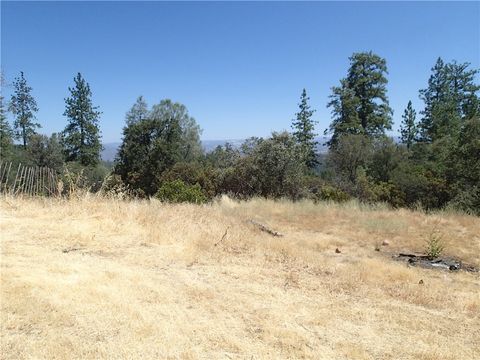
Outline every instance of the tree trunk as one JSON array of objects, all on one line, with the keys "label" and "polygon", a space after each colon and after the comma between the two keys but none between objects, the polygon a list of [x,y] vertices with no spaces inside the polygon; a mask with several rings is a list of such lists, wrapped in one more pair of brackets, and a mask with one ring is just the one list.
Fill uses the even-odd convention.
[{"label": "tree trunk", "polygon": [[25,150],[26,148],[27,141],[26,136],[26,129],[24,124],[22,127],[23,146]]}]

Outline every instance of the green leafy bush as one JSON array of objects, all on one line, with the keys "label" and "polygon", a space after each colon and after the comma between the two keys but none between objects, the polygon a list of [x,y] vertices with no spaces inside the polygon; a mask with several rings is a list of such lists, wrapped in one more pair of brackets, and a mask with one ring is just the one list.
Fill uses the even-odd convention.
[{"label": "green leafy bush", "polygon": [[188,163],[180,162],[175,164],[172,168],[161,174],[159,181],[159,187],[165,183],[177,180],[181,180],[187,185],[192,185],[199,184],[205,196],[210,200],[218,194],[219,182],[221,181],[220,176],[220,170],[208,165],[202,164],[198,162],[192,162]]},{"label": "green leafy bush", "polygon": [[325,201],[344,202],[350,200],[350,195],[343,191],[342,190],[330,185],[324,185],[326,186],[322,186],[315,196],[315,201],[321,200]]},{"label": "green leafy bush", "polygon": [[181,180],[173,180],[175,181],[164,182],[155,195],[156,198],[162,201],[174,203],[179,203],[186,202],[199,204],[204,203],[208,200],[199,184],[191,185],[187,185]]},{"label": "green leafy bush", "polygon": [[389,203],[392,207],[396,208],[400,207],[405,206],[405,195],[396,185],[391,182],[380,182],[373,185],[374,201]]},{"label": "green leafy bush", "polygon": [[458,211],[462,211],[469,214],[480,216],[480,185],[476,185],[464,190],[459,192],[456,197],[449,202],[447,207]]},{"label": "green leafy bush", "polygon": [[269,139],[247,139],[242,146],[242,155],[233,167],[224,172],[222,184],[220,192],[232,195],[239,198],[246,198],[257,196],[268,198],[279,198],[283,197],[295,200],[299,199],[303,196],[306,168],[303,149],[290,134],[284,132],[280,133],[273,133]]}]

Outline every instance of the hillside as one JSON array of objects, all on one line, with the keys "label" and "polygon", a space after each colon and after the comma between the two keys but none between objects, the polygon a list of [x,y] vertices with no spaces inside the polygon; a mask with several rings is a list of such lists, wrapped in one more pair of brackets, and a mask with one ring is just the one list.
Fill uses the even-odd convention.
[{"label": "hillside", "polygon": [[[1,199],[1,359],[98,359],[284,359],[480,359],[480,285],[478,273],[454,272],[417,268],[392,259],[392,255],[402,251],[422,251],[425,240],[434,228],[443,234],[447,254],[479,267],[480,223],[477,218],[451,213],[427,214],[405,210],[392,211],[382,207],[368,207],[353,203],[343,205],[257,200],[239,203],[226,198],[211,205],[165,205],[155,201],[123,202],[92,197],[75,200],[35,200],[7,198]],[[252,219],[282,233],[284,237],[274,237],[251,223]],[[386,239],[389,246],[380,245]]]}]

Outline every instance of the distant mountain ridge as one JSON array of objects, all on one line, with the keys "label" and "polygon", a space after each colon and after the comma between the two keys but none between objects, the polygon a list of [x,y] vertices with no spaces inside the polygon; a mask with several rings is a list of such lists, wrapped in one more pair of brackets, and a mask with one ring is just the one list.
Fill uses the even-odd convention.
[{"label": "distant mountain ridge", "polygon": [[[224,140],[202,140],[201,142],[204,149],[207,153],[212,151],[218,146],[222,146],[227,143],[231,144],[235,148],[239,148],[246,139],[226,139]],[[104,143],[103,146],[104,147],[101,153],[101,157],[103,161],[114,161],[118,150],[122,142],[112,142],[110,143]],[[331,137],[322,136],[315,139],[318,143],[317,148],[317,152],[322,153],[327,153],[327,148],[325,144]]]}]

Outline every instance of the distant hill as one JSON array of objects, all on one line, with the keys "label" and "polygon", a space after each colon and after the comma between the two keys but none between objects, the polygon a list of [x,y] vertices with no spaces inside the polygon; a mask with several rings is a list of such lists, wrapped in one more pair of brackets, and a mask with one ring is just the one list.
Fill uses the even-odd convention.
[{"label": "distant hill", "polygon": [[213,151],[217,146],[222,146],[226,144],[227,143],[231,144],[234,148],[239,148],[244,141],[244,139],[228,139],[224,140],[202,140],[202,145],[206,153]]},{"label": "distant hill", "polygon": [[[231,144],[235,147],[239,147],[244,140],[242,139],[238,139],[234,140],[202,140],[202,146],[206,152],[210,152],[214,150],[218,146],[225,145],[227,142]],[[113,161],[121,144],[120,142],[113,142],[111,143],[104,143],[103,145],[104,149],[102,150],[101,155],[102,160],[107,161]]]},{"label": "distant hill", "polygon": [[114,160],[119,147],[120,147],[121,143],[119,142],[113,142],[111,143],[104,143],[103,146],[104,148],[101,153],[101,159],[105,161],[112,161]]},{"label": "distant hill", "polygon": [[[238,148],[244,141],[244,139],[226,139],[224,140],[202,140],[202,145],[206,153],[213,151],[217,146],[225,145],[228,141],[233,147]],[[104,143],[103,145],[104,149],[102,150],[101,155],[102,160],[107,161],[113,161],[121,144],[120,142],[112,142],[110,143]],[[328,148],[324,145],[330,138],[324,136],[316,139],[318,143],[317,150],[320,153],[326,153]]]}]

